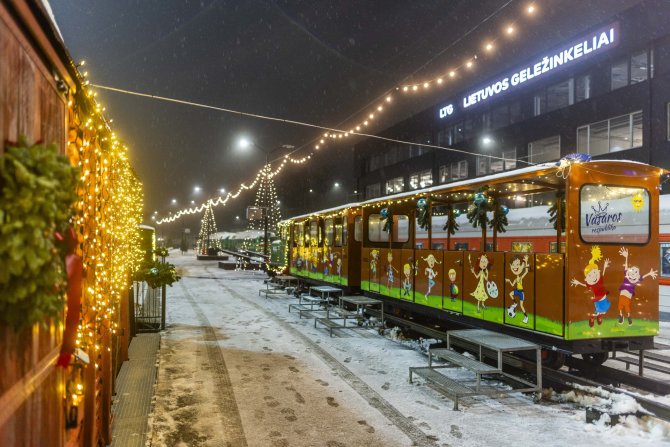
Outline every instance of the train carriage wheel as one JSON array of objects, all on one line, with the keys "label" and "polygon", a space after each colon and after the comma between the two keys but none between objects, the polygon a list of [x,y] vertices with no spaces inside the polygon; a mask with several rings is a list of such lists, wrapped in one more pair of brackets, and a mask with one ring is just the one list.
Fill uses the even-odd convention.
[{"label": "train carriage wheel", "polygon": [[565,361],[565,355],[561,352],[549,350],[542,350],[542,365],[545,367],[556,370],[560,369],[564,365]]},{"label": "train carriage wheel", "polygon": [[582,358],[587,362],[596,365],[601,365],[607,360],[609,356],[609,352],[598,352],[594,353],[587,353],[581,354]]}]

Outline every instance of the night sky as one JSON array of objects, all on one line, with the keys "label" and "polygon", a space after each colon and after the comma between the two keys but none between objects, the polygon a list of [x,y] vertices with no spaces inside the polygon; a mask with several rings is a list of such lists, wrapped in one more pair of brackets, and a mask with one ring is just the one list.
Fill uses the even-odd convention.
[{"label": "night sky", "polygon": [[[326,126],[348,128],[388,90],[409,81],[435,77],[479,50],[486,40],[502,34],[501,30],[511,21],[518,20],[519,35],[499,44],[495,54],[479,60],[474,71],[438,91],[399,101],[370,131],[375,133],[468,85],[509,66],[508,59],[541,51],[632,4],[633,0],[541,0],[537,17],[524,17],[523,10],[528,1],[486,0],[358,1],[150,0],[50,0],[50,4],[67,47],[75,61],[85,59],[89,77],[93,83]],[[259,149],[240,151],[235,142],[244,135],[266,151],[286,145],[311,148],[320,131],[304,127],[271,122],[99,90],[98,99],[104,105],[118,135],[129,145],[131,161],[144,185],[146,216],[157,210],[162,215],[216,194],[220,188],[234,189],[261,169],[266,155]],[[278,180],[283,216],[351,201],[356,188],[352,148],[357,139],[348,139],[321,150],[308,164],[287,166]],[[244,216],[243,209],[254,200],[248,191],[232,204],[215,212],[219,228],[233,229],[235,215]],[[197,232],[199,217],[172,224],[176,227],[190,226]],[[196,184],[204,189],[198,196],[192,192]],[[170,204],[171,198],[179,200],[177,208]],[[271,158],[282,155],[278,149]],[[342,187],[332,188],[336,180]]]}]

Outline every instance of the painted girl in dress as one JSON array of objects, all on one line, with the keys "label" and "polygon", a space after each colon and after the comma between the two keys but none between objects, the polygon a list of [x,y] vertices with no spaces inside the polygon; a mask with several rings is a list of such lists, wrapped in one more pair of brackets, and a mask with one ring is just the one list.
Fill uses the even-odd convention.
[{"label": "painted girl in dress", "polygon": [[428,287],[425,295],[426,301],[430,294],[432,287],[436,284],[434,279],[438,274],[434,269],[436,263],[439,263],[433,254],[430,254],[425,258],[422,259],[429,265],[424,269],[425,276],[426,274],[428,281]]},{"label": "painted girl in dress", "polygon": [[605,272],[610,263],[609,259],[604,259],[602,273],[596,262],[602,259],[601,249],[598,245],[591,248],[591,258],[584,270],[585,280],[585,284],[574,278],[570,281],[572,286],[581,286],[589,289],[593,295],[591,299],[594,305],[594,313],[589,316],[589,326],[594,327],[594,319],[597,319],[598,326],[602,324],[602,318],[610,308],[611,304],[608,298],[608,292],[603,285]]},{"label": "painted girl in dress", "polygon": [[493,261],[489,259],[486,253],[481,253],[477,260],[476,270],[472,264],[470,255],[468,255],[468,259],[472,273],[479,281],[475,291],[470,293],[477,301],[477,311],[479,314],[480,308],[486,309],[485,302],[489,297],[487,293],[486,286],[489,271],[493,264]]}]

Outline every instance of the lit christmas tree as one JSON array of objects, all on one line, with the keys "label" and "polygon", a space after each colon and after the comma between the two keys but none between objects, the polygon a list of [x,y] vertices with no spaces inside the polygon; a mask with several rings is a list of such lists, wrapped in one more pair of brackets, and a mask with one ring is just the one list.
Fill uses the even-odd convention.
[{"label": "lit christmas tree", "polygon": [[197,254],[202,255],[208,255],[208,248],[218,248],[218,241],[211,239],[211,235],[215,234],[217,231],[214,215],[210,201],[207,206],[201,222],[201,226],[197,242],[198,251]]},{"label": "lit christmas tree", "polygon": [[[248,223],[248,229],[252,234],[256,231],[261,231],[268,234],[267,242],[268,246],[266,251],[264,245],[266,241],[264,237],[259,250],[258,247],[251,247],[252,243],[249,237],[243,242],[243,248],[248,250],[261,252],[269,256],[270,252],[270,235],[275,234],[277,225],[281,218],[281,214],[276,189],[274,184],[273,175],[270,164],[266,164],[262,172],[262,175],[259,181],[254,205],[259,211],[256,216],[249,216]],[[245,268],[247,262],[238,257],[238,268]]]}]

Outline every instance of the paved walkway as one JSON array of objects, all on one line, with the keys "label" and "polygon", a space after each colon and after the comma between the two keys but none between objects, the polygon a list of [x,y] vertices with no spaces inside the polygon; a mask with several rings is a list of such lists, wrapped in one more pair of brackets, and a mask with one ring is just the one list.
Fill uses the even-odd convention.
[{"label": "paved walkway", "polygon": [[145,447],[148,430],[148,421],[157,373],[157,359],[160,341],[160,333],[140,334],[132,339],[129,349],[129,361],[123,363],[118,377],[112,411],[113,419],[112,447]]}]

